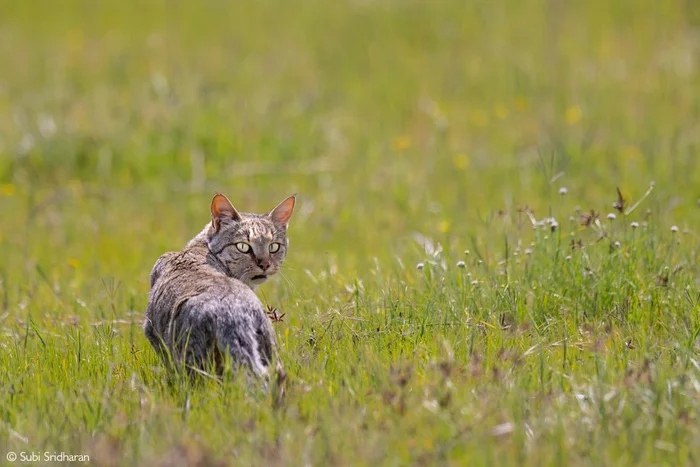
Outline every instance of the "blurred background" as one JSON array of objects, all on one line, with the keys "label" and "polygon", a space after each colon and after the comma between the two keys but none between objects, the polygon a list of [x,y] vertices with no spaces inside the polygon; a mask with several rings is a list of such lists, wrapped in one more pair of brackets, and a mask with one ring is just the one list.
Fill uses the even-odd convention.
[{"label": "blurred background", "polygon": [[1,1],[0,25],[0,242],[6,301],[21,302],[25,278],[38,274],[90,297],[97,282],[109,276],[130,290],[137,307],[145,303],[149,268],[162,252],[181,248],[208,220],[211,194],[222,190],[241,211],[265,212],[290,193],[299,193],[299,203],[290,228],[289,278],[303,291],[308,276],[327,270],[358,278],[375,257],[381,262],[416,258],[414,232],[439,239],[450,252],[495,241],[490,224],[497,215],[518,219],[518,208],[529,207],[537,219],[550,215],[569,217],[576,207],[609,212],[618,185],[632,202],[655,180],[653,214],[685,228],[697,226],[697,202],[700,195],[700,3],[690,0],[495,1],[475,0],[220,1]]},{"label": "blurred background", "polygon": [[[6,450],[90,452],[98,465],[215,465],[214,460],[250,465],[440,464],[481,465],[681,465],[698,456],[698,389],[700,174],[700,1],[696,0],[0,0],[0,443]],[[274,328],[288,376],[286,400],[249,394],[245,387],[209,380],[200,391],[167,378],[141,330],[151,267],[163,252],[181,249],[210,220],[210,201],[220,190],[243,212],[267,212],[292,192],[299,200],[289,228],[290,250],[281,275],[257,290],[261,300],[287,314]]]}]

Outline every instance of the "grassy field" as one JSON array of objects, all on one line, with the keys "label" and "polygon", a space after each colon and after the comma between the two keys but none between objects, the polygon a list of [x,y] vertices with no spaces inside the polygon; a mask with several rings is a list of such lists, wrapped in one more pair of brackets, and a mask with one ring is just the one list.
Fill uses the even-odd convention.
[{"label": "grassy field", "polygon": [[[687,0],[526,0],[372,0],[146,1],[0,1],[0,453],[0,465],[10,465],[6,452],[88,454],[92,465],[700,465],[700,298],[698,260],[700,240],[700,4]],[[260,298],[287,315],[275,326],[288,378],[285,400],[251,390],[241,381],[171,384],[141,331],[151,266],[162,252],[179,249],[209,221],[209,201],[215,191],[223,191],[242,211],[266,211],[290,193],[298,193],[284,275],[258,289]]]}]

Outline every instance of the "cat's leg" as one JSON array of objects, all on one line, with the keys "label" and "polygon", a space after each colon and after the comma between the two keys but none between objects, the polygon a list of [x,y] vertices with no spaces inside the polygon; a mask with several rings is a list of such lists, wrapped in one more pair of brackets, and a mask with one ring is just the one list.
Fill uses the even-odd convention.
[{"label": "cat's leg", "polygon": [[143,326],[145,335],[151,345],[160,359],[169,370],[171,365],[171,356],[167,341],[168,318],[165,313],[159,313],[153,308],[153,303],[149,302]]},{"label": "cat's leg", "polygon": [[161,360],[169,367],[172,359],[169,350],[169,342],[168,330],[170,323],[170,307],[164,304],[162,297],[163,289],[154,289],[155,285],[169,261],[178,254],[174,252],[170,252],[162,255],[156,262],[150,274],[150,286],[151,288],[143,327],[145,335]]},{"label": "cat's leg", "polygon": [[151,317],[148,315],[143,324],[145,335],[157,354],[161,359],[167,359],[167,348],[163,339],[156,331],[154,324]]}]

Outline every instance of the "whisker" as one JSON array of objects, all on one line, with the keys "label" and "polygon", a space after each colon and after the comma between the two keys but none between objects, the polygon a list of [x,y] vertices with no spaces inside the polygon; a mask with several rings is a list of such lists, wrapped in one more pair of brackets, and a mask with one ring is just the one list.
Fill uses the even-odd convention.
[{"label": "whisker", "polygon": [[280,271],[279,274],[284,281],[287,286],[287,291],[291,291],[291,295],[298,297],[300,296],[298,289],[296,287],[292,281],[284,272]]}]

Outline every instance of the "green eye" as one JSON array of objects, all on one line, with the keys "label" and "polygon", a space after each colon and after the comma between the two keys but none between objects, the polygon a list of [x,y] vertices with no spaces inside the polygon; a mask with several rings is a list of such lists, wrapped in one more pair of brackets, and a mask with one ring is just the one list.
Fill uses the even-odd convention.
[{"label": "green eye", "polygon": [[271,243],[269,246],[269,252],[272,253],[276,253],[280,248],[280,244],[278,243]]},{"label": "green eye", "polygon": [[246,253],[250,252],[251,248],[249,244],[242,242],[238,242],[240,243],[236,243],[235,245],[238,250],[243,253]]}]

